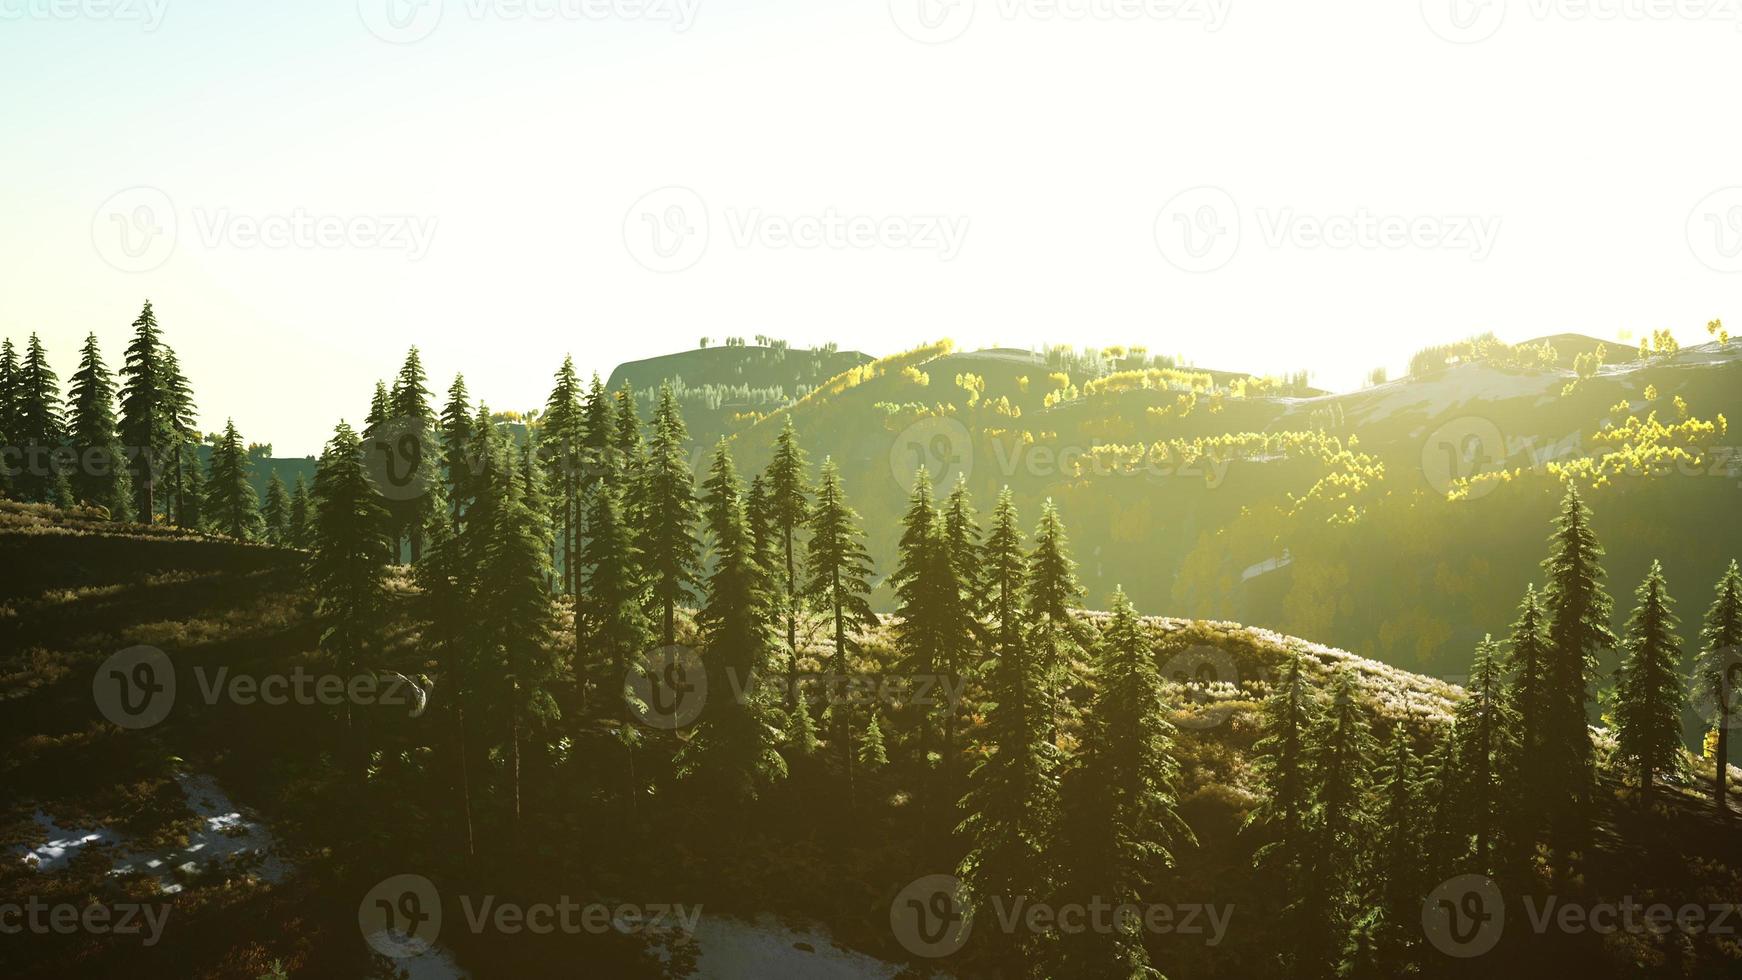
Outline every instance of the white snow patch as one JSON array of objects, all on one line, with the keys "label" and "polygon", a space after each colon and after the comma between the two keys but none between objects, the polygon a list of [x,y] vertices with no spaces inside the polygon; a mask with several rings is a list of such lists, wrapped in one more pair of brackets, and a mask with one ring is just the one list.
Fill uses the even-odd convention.
[{"label": "white snow patch", "polygon": [[698,954],[695,978],[702,980],[761,980],[766,977],[801,976],[811,980],[885,980],[899,975],[901,968],[865,954],[836,947],[825,931],[819,929],[796,930],[765,914],[750,922],[733,917],[704,915],[698,920],[695,933]]}]

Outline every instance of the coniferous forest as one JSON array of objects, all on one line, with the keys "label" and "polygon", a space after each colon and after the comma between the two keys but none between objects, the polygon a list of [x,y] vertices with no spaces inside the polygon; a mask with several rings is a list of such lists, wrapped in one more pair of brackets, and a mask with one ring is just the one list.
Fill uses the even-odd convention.
[{"label": "coniferous forest", "polygon": [[[1694,352],[1663,336],[1618,364],[1485,338],[1424,352],[1409,377],[1338,397],[1293,380],[1200,371],[1138,349],[957,352],[946,342],[879,359],[735,338],[683,354],[684,366],[746,381],[695,383],[656,359],[590,379],[565,358],[532,409],[494,410],[410,351],[374,388],[310,400],[334,419],[318,458],[279,458],[209,406],[178,364],[172,318],[146,303],[128,328],[92,332],[64,386],[36,335],[0,350],[0,548],[6,552],[0,678],[4,715],[0,960],[9,976],[478,976],[1183,977],[1734,976],[1742,967],[1742,854],[1730,763],[1742,621],[1734,479],[1707,478],[1726,432],[1739,360],[1720,323]],[[1388,431],[1372,399],[1452,379],[1478,388],[1501,377],[1553,385],[1557,413],[1628,391],[1575,453],[1475,461],[1458,439],[1442,473],[1435,438]],[[1391,657],[1396,635],[1326,645],[1386,603],[1419,610],[1413,658]],[[1160,516],[1121,503],[1134,491],[1164,502],[1202,538],[1188,550],[1158,547]],[[1401,534],[1388,571],[1326,559]],[[1078,458],[1044,474],[997,461],[1040,446]],[[1499,397],[1486,409],[1515,432],[1546,414]],[[1191,466],[1218,473],[1244,502],[1234,514]],[[1264,536],[1283,557],[1245,567],[1241,542]],[[1308,619],[1334,635],[1292,635]]]}]

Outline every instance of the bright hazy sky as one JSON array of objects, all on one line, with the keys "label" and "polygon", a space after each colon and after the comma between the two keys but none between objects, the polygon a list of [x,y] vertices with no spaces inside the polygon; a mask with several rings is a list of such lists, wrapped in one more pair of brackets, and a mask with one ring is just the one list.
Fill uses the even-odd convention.
[{"label": "bright hazy sky", "polygon": [[1569,329],[1609,337],[1669,326],[1693,343],[1742,285],[1742,148],[1735,98],[1742,27],[1726,9],[1564,0],[1392,0],[1331,4],[1275,0],[503,0],[0,0],[0,334],[42,333],[63,380],[92,329],[115,364],[140,303],[148,296],[194,383],[208,430],[228,417],[283,455],[315,452],[338,417],[359,418],[372,385],[419,343],[439,392],[459,369],[494,408],[535,407],[565,351],[588,371],[730,335],[770,334],[803,346],[832,340],[879,355],[944,335],[964,346],[1141,343],[1205,366],[1271,372],[1310,368],[1319,384],[1346,388],[1379,363],[1397,370],[1420,345],[1490,328],[1509,340]]}]

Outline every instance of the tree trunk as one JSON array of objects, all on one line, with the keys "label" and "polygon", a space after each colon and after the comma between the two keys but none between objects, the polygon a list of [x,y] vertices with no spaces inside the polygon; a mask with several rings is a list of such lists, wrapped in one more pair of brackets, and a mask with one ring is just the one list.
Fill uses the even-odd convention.
[{"label": "tree trunk", "polygon": [[792,528],[784,528],[785,557],[787,576],[787,636],[789,651],[788,688],[793,689],[797,680],[798,666],[796,640],[796,575]]},{"label": "tree trunk", "polygon": [[1729,819],[1729,811],[1726,800],[1728,757],[1728,710],[1722,710],[1720,716],[1716,752],[1715,800],[1719,816],[1724,819]]}]

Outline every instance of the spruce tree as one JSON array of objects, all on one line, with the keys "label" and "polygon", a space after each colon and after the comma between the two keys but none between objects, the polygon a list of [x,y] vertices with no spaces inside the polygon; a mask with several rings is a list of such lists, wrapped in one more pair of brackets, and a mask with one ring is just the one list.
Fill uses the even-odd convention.
[{"label": "spruce tree", "polygon": [[[342,421],[320,457],[312,493],[315,509],[314,539],[307,575],[322,628],[320,646],[342,676],[357,676],[376,641],[387,599],[386,579],[389,543],[389,518],[362,463],[360,437]],[[353,741],[352,772],[360,777],[368,756],[367,747]],[[345,718],[349,727],[351,717],[348,705]]]},{"label": "spruce tree", "polygon": [[[1172,751],[1176,731],[1167,720],[1163,681],[1141,623],[1122,589],[1115,592],[1109,621],[1101,638],[1094,673],[1094,694],[1084,729],[1080,767],[1065,779],[1065,838],[1077,844],[1068,850],[1062,901],[1086,903],[1099,896],[1116,906],[1142,904],[1159,885],[1154,872],[1174,866],[1176,849],[1197,842],[1177,813],[1178,767]],[[1083,933],[1066,938],[1065,959],[1075,968],[1065,971],[1074,976],[1147,977],[1152,973],[1140,925],[1121,915],[1111,937]],[[1045,740],[1045,717],[1034,717],[1025,736]],[[1038,805],[1045,808],[1051,802],[1044,794]]]},{"label": "spruce tree", "polygon": [[1055,504],[1050,499],[1044,504],[1040,521],[1034,534],[1034,547],[1030,557],[1029,620],[1032,625],[1035,650],[1047,679],[1049,710],[1055,735],[1063,722],[1063,691],[1075,674],[1083,636],[1082,629],[1072,612],[1079,607],[1083,591],[1076,576],[1076,563],[1070,556],[1065,529]]},{"label": "spruce tree", "polygon": [[1311,790],[1305,833],[1309,856],[1304,899],[1309,919],[1319,922],[1308,938],[1297,973],[1315,973],[1332,962],[1332,952],[1322,944],[1343,934],[1355,915],[1364,870],[1362,860],[1375,829],[1372,815],[1366,804],[1370,771],[1377,752],[1352,668],[1345,665],[1333,674],[1330,702],[1312,733],[1308,751]]},{"label": "spruce tree", "polygon": [[134,334],[126,350],[122,370],[120,438],[130,452],[138,518],[151,524],[160,505],[154,480],[161,466],[180,464],[180,441],[176,437],[171,379],[164,363],[166,352],[152,306],[149,299],[132,325]]},{"label": "spruce tree", "polygon": [[277,547],[289,547],[291,543],[291,497],[275,468],[269,476],[266,498],[261,511],[266,541]]},{"label": "spruce tree", "polygon": [[87,338],[82,350],[79,368],[71,378],[69,434],[70,446],[78,459],[71,478],[73,495],[78,499],[111,508],[111,518],[120,519],[113,512],[118,471],[124,471],[127,464],[119,442],[115,409],[115,382],[101,355],[96,336],[93,332]]},{"label": "spruce tree", "polygon": [[1493,844],[1500,831],[1501,787],[1512,784],[1510,767],[1517,754],[1511,742],[1519,725],[1505,689],[1499,644],[1487,635],[1477,647],[1465,696],[1455,709],[1458,737],[1456,749],[1464,774],[1459,792],[1463,805],[1457,825],[1468,836],[1473,838],[1478,867],[1492,871]]},{"label": "spruce tree", "polygon": [[1551,839],[1564,866],[1589,840],[1595,782],[1594,757],[1587,710],[1598,650],[1614,647],[1615,639],[1609,625],[1613,602],[1603,588],[1602,550],[1591,527],[1591,513],[1570,481],[1561,512],[1551,539],[1551,556],[1542,564],[1549,578],[1545,594],[1546,628],[1551,650],[1545,667],[1538,791],[1546,805]]},{"label": "spruce tree", "polygon": [[414,345],[409,350],[390,392],[389,409],[399,454],[412,454],[414,471],[411,486],[421,491],[409,499],[388,501],[388,508],[395,521],[396,535],[408,543],[410,560],[414,563],[421,559],[425,526],[442,507],[439,494],[438,418],[430,407],[431,392],[427,388],[427,378],[418,348]]},{"label": "spruce tree", "polygon": [[57,496],[57,477],[65,475],[55,455],[65,442],[67,436],[57,375],[49,364],[45,349],[34,332],[28,343],[18,382],[18,417],[13,438],[24,455],[24,465],[17,481],[20,496],[27,501],[54,502]]},{"label": "spruce tree", "polygon": [[777,439],[773,458],[766,472],[769,500],[769,518],[778,537],[784,572],[781,578],[781,607],[785,617],[788,680],[796,677],[798,656],[797,639],[797,602],[799,594],[797,534],[805,525],[808,518],[809,498],[812,491],[808,477],[808,457],[798,443],[792,416],[788,413],[782,430]]},{"label": "spruce tree", "polygon": [[1635,765],[1643,798],[1649,800],[1655,775],[1673,771],[1678,767],[1682,746],[1681,715],[1687,698],[1681,679],[1681,639],[1675,632],[1679,623],[1659,562],[1654,560],[1644,581],[1635,592],[1638,604],[1630,619],[1624,657],[1617,672],[1616,705],[1618,757]]},{"label": "spruce tree", "polygon": [[1400,722],[1393,726],[1390,742],[1381,755],[1375,781],[1379,839],[1374,849],[1369,906],[1357,919],[1344,946],[1338,975],[1383,978],[1408,975],[1420,937],[1420,895],[1432,884],[1422,874],[1418,771],[1419,766],[1406,725]]},{"label": "spruce tree", "polygon": [[957,581],[961,584],[965,609],[970,617],[978,617],[983,611],[981,607],[983,558],[980,530],[965,476],[959,476],[942,509],[945,546]]},{"label": "spruce tree", "polygon": [[[15,447],[18,422],[18,386],[21,369],[14,344],[9,337],[0,342],[0,446]],[[13,466],[0,466],[0,495],[10,495],[16,492],[13,484],[14,476],[10,471]]]},{"label": "spruce tree", "polygon": [[307,483],[299,473],[291,493],[289,510],[286,529],[286,545],[293,548],[304,549],[308,548],[312,539],[312,514]]},{"label": "spruce tree", "polygon": [[654,632],[644,607],[643,587],[638,577],[638,556],[625,515],[622,488],[603,481],[588,493],[586,524],[589,532],[577,562],[584,575],[582,588],[587,614],[584,628],[589,648],[600,655],[598,683],[603,690],[607,684],[621,684],[634,658],[646,651]]},{"label": "spruce tree", "polygon": [[648,579],[651,608],[659,618],[662,644],[675,643],[675,608],[689,599],[698,580],[697,526],[700,515],[687,454],[688,436],[670,383],[662,385],[653,424],[653,432],[642,495],[645,522],[641,530],[642,564]]},{"label": "spruce tree", "polygon": [[1305,821],[1310,802],[1307,757],[1308,736],[1317,723],[1317,706],[1306,679],[1304,657],[1292,647],[1263,705],[1263,735],[1254,745],[1255,768],[1266,790],[1264,801],[1249,815],[1246,826],[1260,828],[1266,838],[1255,853],[1255,865],[1279,868],[1285,880],[1297,879],[1306,856]]},{"label": "spruce tree", "polygon": [[472,410],[463,375],[456,374],[440,416],[442,463],[446,494],[457,533],[460,519],[471,496],[471,474],[470,455],[474,446]]},{"label": "spruce tree", "polygon": [[858,763],[865,771],[875,771],[887,765],[888,761],[877,713],[873,710],[860,745],[858,755]]},{"label": "spruce tree", "polygon": [[[467,856],[476,855],[470,760],[472,741],[467,722],[468,711],[476,718],[478,681],[488,671],[488,663],[479,661],[477,644],[470,642],[475,625],[470,614],[474,603],[452,522],[442,515],[431,523],[428,550],[413,572],[419,588],[415,609],[426,627],[421,636],[441,665],[443,686],[452,693],[445,699],[454,719],[454,761],[458,776]],[[292,500],[305,491],[300,475]]]},{"label": "spruce tree", "polygon": [[176,480],[177,489],[173,495],[174,509],[171,519],[179,526],[192,530],[203,530],[207,525],[204,513],[205,483],[204,469],[200,457],[200,443],[189,441],[176,444],[173,448],[175,456],[175,470],[179,475]]},{"label": "spruce tree", "polygon": [[[824,460],[809,523],[810,539],[805,556],[805,595],[832,618],[830,673],[844,681],[854,660],[863,653],[853,635],[877,628],[879,621],[869,602],[873,569],[858,515],[847,503],[838,466],[829,458]],[[850,714],[845,703],[831,713],[835,728],[831,734],[849,786],[849,802],[853,802],[853,763]],[[796,707],[804,710],[802,699]]]},{"label": "spruce tree", "polygon": [[227,421],[223,435],[212,451],[205,489],[204,516],[213,529],[240,540],[257,538],[262,528],[258,497],[249,480],[250,465],[246,448],[232,421]]},{"label": "spruce tree", "polygon": [[732,692],[735,696],[709,698],[693,738],[680,752],[679,771],[684,778],[699,778],[722,799],[740,803],[752,800],[771,782],[786,775],[786,764],[774,747],[776,702],[768,685],[761,683],[777,657],[778,642],[773,629],[771,585],[766,570],[755,561],[739,483],[726,441],[722,438],[713,457],[704,509],[709,516],[714,565],[706,586],[706,600],[697,617],[708,672],[709,690]]},{"label": "spruce tree", "polygon": [[[895,591],[897,620],[893,632],[904,655],[906,668],[917,676],[938,677],[945,659],[943,631],[940,627],[942,588],[936,574],[948,564],[942,557],[941,537],[929,473],[923,467],[918,470],[903,521],[898,547],[898,565],[891,579]],[[932,747],[930,718],[921,715],[918,742],[922,766],[929,769]]]},{"label": "spruce tree", "polygon": [[555,384],[546,402],[540,451],[550,475],[553,510],[559,541],[559,554],[563,575],[563,592],[578,596],[583,483],[586,467],[580,383],[571,356],[566,356],[555,377]]},{"label": "spruce tree", "polygon": [[166,514],[180,514],[185,510],[193,515],[197,524],[203,489],[202,477],[198,470],[198,447],[200,443],[197,414],[190,383],[180,369],[178,357],[172,348],[165,344],[160,347],[163,388],[161,405],[166,417],[165,424],[168,441],[163,452],[153,458],[173,463],[170,489],[172,502],[165,505]]},{"label": "spruce tree", "polygon": [[1742,675],[1742,571],[1733,559],[1716,587],[1716,596],[1706,615],[1701,633],[1701,647],[1694,670],[1695,688],[1709,715],[1704,720],[1713,725],[1716,731],[1714,800],[1721,818],[1729,819],[1730,811],[1726,801],[1729,752],[1729,733],[1738,705],[1734,692]]}]

